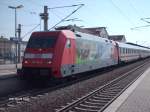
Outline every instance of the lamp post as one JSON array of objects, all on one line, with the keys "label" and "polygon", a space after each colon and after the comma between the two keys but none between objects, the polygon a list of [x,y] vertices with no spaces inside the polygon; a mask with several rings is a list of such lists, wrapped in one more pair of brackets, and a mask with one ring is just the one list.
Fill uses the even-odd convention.
[{"label": "lamp post", "polygon": [[17,37],[16,29],[17,27],[17,9],[22,8],[23,8],[23,5],[20,5],[15,7],[13,6],[9,6],[7,7],[15,10],[15,37]]},{"label": "lamp post", "polygon": [[[23,8],[23,5],[20,5],[15,7],[13,6],[9,6],[7,7],[15,10],[15,39],[16,37],[19,43],[20,43],[20,41],[19,37],[17,38],[17,31],[16,32],[17,28],[17,9]],[[16,68],[17,68],[17,42],[16,44]],[[21,52],[19,51],[18,51],[18,52]],[[19,50],[21,49],[18,49]]]}]

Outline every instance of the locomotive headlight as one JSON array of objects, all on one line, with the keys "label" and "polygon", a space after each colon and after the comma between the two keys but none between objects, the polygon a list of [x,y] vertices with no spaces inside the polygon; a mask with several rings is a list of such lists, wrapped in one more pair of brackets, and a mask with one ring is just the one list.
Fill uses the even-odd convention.
[{"label": "locomotive headlight", "polygon": [[46,63],[50,64],[53,62],[49,61]]},{"label": "locomotive headlight", "polygon": [[26,60],[23,62],[26,64],[29,62]]}]

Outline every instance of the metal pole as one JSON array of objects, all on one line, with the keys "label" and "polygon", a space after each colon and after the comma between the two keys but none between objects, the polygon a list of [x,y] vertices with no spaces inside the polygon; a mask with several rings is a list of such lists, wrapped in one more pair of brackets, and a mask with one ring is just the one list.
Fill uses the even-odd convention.
[{"label": "metal pole", "polygon": [[17,70],[17,42],[15,42],[16,48],[16,54],[15,57],[16,55],[15,59],[16,68]]},{"label": "metal pole", "polygon": [[48,7],[46,6],[44,6],[44,12],[39,14],[41,15],[40,16],[41,18],[44,22],[44,31],[47,31],[48,29]]},{"label": "metal pole", "polygon": [[21,45],[21,24],[18,24],[18,31],[17,29],[18,33],[18,63],[22,62],[21,61],[21,50],[20,52]]},{"label": "metal pole", "polygon": [[[9,6],[7,7],[15,10],[15,40],[17,37],[17,30],[16,32],[17,24],[17,9],[24,7],[22,6],[24,5],[20,5],[15,7],[13,6]],[[16,55],[15,59],[16,67],[17,69],[17,60],[18,62],[17,57],[17,42],[15,43],[16,47]]]},{"label": "metal pole", "polygon": [[15,39],[17,36],[16,30],[17,26],[17,16],[16,7],[15,10]]},{"label": "metal pole", "polygon": [[[16,30],[17,26],[17,13],[16,9],[18,8],[15,8],[15,38],[17,38],[17,34]],[[15,60],[16,68],[17,70],[17,64],[18,60],[17,55],[18,57],[17,52],[17,41],[16,43],[16,62]]]},{"label": "metal pole", "polygon": [[48,29],[48,7],[46,6],[44,6],[44,31],[47,31]]}]

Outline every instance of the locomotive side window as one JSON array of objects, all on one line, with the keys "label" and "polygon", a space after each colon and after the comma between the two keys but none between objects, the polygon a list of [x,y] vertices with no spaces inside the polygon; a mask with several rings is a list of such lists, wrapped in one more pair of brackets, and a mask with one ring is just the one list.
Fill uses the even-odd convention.
[{"label": "locomotive side window", "polygon": [[71,40],[69,39],[67,39],[66,44],[66,48],[70,48],[71,46]]}]

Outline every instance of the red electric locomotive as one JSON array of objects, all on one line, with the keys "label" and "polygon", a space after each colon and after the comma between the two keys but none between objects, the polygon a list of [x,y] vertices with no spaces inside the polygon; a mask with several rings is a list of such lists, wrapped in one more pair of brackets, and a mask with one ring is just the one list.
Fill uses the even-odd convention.
[{"label": "red electric locomotive", "polygon": [[83,72],[90,71],[96,69],[113,65],[118,64],[118,60],[119,58],[117,54],[118,54],[116,43],[112,41],[88,34],[83,33],[79,32],[75,32],[68,30],[57,30],[59,31],[40,32],[36,32],[32,33],[32,34],[27,45],[24,55],[24,60],[23,58],[21,73],[20,71],[19,75],[24,76],[49,76],[53,77],[58,78],[64,77]]},{"label": "red electric locomotive", "polygon": [[75,40],[73,32],[69,31],[61,31],[43,32],[34,32],[31,36],[28,43],[25,51],[24,58],[22,64],[22,69],[20,73],[20,75],[26,76],[35,75],[50,75],[57,78],[62,77],[61,74],[61,67],[65,65],[71,65],[75,63],[76,54],[75,49]]},{"label": "red electric locomotive", "polygon": [[116,42],[105,38],[103,38],[90,34],[74,30],[67,30],[69,29],[64,30],[60,29],[61,30],[42,32],[36,32],[32,33],[26,48],[22,64],[22,69],[18,71],[18,75],[25,77],[36,76],[49,76],[52,78],[61,78],[88,71],[110,66],[115,65],[116,65],[121,62],[127,62],[150,56],[150,49],[148,48]]}]

